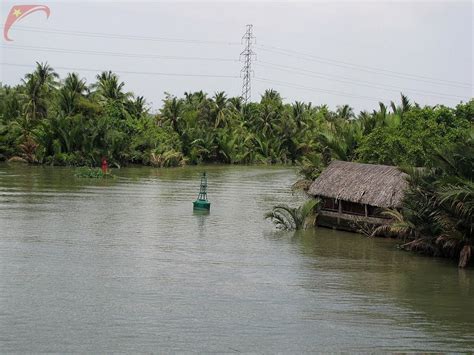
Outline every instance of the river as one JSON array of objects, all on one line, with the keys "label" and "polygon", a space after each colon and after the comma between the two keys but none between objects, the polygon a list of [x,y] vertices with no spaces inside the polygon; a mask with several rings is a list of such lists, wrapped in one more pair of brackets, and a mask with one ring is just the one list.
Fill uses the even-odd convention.
[{"label": "river", "polygon": [[[276,167],[209,166],[170,169],[130,168],[115,170],[116,180],[75,179],[74,169],[0,164],[0,352],[87,352],[100,353],[123,352],[278,352],[289,353],[311,351],[466,351],[474,349],[474,269],[458,270],[452,261],[421,256],[397,250],[395,240],[366,238],[360,235],[324,229],[310,230],[296,233],[277,231],[262,215],[276,203],[296,203],[288,187],[296,180],[295,169]],[[212,206],[210,215],[193,214],[192,205],[199,188],[199,176],[204,169],[209,174],[209,196]]]}]

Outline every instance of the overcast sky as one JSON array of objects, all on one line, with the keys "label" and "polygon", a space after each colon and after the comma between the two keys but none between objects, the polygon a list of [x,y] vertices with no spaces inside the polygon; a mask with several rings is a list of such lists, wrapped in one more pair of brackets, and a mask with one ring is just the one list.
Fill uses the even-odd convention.
[{"label": "overcast sky", "polygon": [[[68,71],[77,71],[90,84],[99,70],[115,70],[126,84],[126,90],[145,97],[153,108],[159,108],[165,92],[180,96],[186,91],[203,90],[211,94],[223,90],[230,96],[240,96],[242,81],[239,76],[242,65],[238,60],[243,47],[240,43],[246,24],[253,24],[256,43],[253,48],[257,55],[252,83],[252,99],[257,100],[266,88],[275,88],[288,101],[311,101],[314,105],[327,104],[332,108],[346,103],[358,110],[375,108],[379,101],[399,100],[400,90],[420,104],[444,104],[452,106],[473,96],[473,7],[471,1],[410,2],[406,1],[284,2],[210,2],[190,1],[186,2],[130,1],[121,2],[101,1],[37,1],[32,3],[48,5],[52,11],[49,20],[39,11],[14,24],[9,33],[14,42],[7,42],[2,38],[0,49],[0,82],[15,86],[36,61],[49,62],[63,78]],[[31,2],[1,0],[2,27],[12,6]]]}]

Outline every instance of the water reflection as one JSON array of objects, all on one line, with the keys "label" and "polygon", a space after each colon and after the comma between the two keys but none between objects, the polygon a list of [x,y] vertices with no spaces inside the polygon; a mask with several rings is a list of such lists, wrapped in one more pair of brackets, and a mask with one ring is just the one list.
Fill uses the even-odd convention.
[{"label": "water reflection", "polygon": [[205,237],[206,230],[205,227],[206,218],[210,215],[210,211],[208,210],[193,210],[193,215],[195,218],[197,222],[197,228],[200,237]]}]

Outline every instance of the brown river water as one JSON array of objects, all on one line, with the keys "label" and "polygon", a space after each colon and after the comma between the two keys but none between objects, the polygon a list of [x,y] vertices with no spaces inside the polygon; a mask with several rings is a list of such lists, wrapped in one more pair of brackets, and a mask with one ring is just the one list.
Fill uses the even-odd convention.
[{"label": "brown river water", "polygon": [[[75,179],[74,169],[0,164],[0,352],[79,352],[83,353],[138,352],[271,352],[290,353],[312,351],[474,351],[474,269],[459,270],[452,261],[421,256],[396,250],[397,241],[388,239],[369,239],[360,235],[324,229],[290,232],[277,231],[263,216],[275,203],[297,204],[298,197],[291,194],[289,187],[296,179],[295,169],[276,167],[207,166],[170,169],[126,168],[114,171],[116,180]],[[208,172],[211,213],[206,215],[193,214],[192,205],[199,188],[199,176],[204,169]]]}]

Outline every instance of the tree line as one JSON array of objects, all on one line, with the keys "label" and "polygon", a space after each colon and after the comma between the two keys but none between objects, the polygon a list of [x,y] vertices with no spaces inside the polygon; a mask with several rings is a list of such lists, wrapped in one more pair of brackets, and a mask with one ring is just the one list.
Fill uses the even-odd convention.
[{"label": "tree line", "polygon": [[266,90],[258,102],[244,104],[239,97],[229,97],[222,91],[210,96],[200,90],[177,97],[167,94],[158,113],[151,114],[144,98],[125,91],[123,82],[113,72],[103,72],[97,75],[95,82],[90,85],[76,73],[70,73],[62,80],[49,64],[37,63],[35,71],[26,75],[16,87],[0,85],[0,156],[5,159],[15,156],[21,157],[31,163],[62,165],[98,165],[103,155],[116,165],[137,164],[164,166],[205,163],[244,164],[300,164],[308,178],[318,173],[318,168],[331,159],[352,160],[381,164],[425,166],[431,163],[428,154],[435,149],[467,138],[472,122],[474,102],[461,103],[454,108],[442,106],[420,106],[402,95],[400,103],[380,104],[377,110],[355,114],[351,107],[344,105],[333,111],[325,105],[316,106],[304,102],[284,103],[280,94],[274,90]]}]

